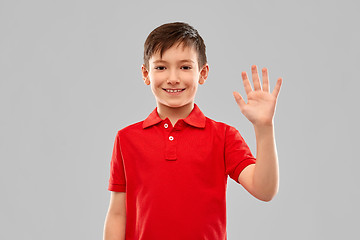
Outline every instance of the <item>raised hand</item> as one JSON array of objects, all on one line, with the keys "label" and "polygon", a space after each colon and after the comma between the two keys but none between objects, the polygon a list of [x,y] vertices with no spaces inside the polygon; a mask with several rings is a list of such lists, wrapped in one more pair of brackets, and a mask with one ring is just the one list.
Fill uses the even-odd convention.
[{"label": "raised hand", "polygon": [[237,103],[239,106],[241,111],[246,118],[255,126],[262,126],[273,125],[273,119],[275,111],[277,99],[281,86],[282,82],[282,78],[278,78],[276,85],[272,93],[268,90],[270,89],[269,84],[268,72],[266,68],[262,68],[262,73],[263,84],[262,88],[259,78],[258,71],[256,65],[254,65],[251,67],[254,90],[252,88],[249,80],[247,76],[246,72],[242,72],[242,77],[245,90],[247,97],[247,104],[239,93],[234,91],[233,94]]}]

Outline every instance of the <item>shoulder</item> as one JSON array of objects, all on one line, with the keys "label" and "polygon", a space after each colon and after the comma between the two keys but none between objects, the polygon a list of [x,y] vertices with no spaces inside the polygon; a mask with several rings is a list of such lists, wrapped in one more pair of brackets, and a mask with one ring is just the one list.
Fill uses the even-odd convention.
[{"label": "shoulder", "polygon": [[117,134],[118,136],[122,135],[122,136],[130,134],[135,134],[143,129],[142,125],[144,121],[144,120],[137,122],[124,127],[122,129],[118,130]]},{"label": "shoulder", "polygon": [[230,131],[234,131],[235,129],[237,132],[236,128],[224,122],[214,120],[208,117],[206,117],[206,125],[210,127],[210,128],[214,128],[215,130],[222,131],[226,132],[230,130]]},{"label": "shoulder", "polygon": [[210,118],[206,117],[206,126],[212,131],[216,133],[216,135],[223,138],[227,141],[232,142],[233,140],[237,140],[244,141],[242,136],[239,130],[233,126],[221,121],[216,121]]}]

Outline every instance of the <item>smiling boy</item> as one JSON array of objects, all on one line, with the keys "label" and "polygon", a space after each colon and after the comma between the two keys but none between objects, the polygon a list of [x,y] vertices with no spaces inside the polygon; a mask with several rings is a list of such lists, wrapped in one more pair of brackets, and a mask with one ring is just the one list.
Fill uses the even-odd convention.
[{"label": "smiling boy", "polygon": [[194,102],[198,84],[204,84],[209,72],[203,39],[194,28],[185,23],[169,23],[158,27],[150,33],[144,45],[144,62],[142,69],[144,83],[150,86],[156,100],[156,107],[145,120],[123,128],[116,135],[112,158],[109,184],[108,188],[112,193],[104,228],[104,239],[147,240],[151,239],[192,240],[206,239],[215,240],[226,240],[226,189],[228,176],[241,185],[253,196],[263,201],[270,201],[278,192],[278,161],[276,151],[273,120],[277,98],[283,79],[279,78],[272,93],[270,93],[267,69],[262,69],[263,86],[261,86],[256,66],[251,66],[254,91],[245,72],[241,72],[248,102],[246,103],[238,92],[232,92],[241,111],[254,126],[257,148],[256,160],[238,130],[224,123],[215,121],[205,116]]}]

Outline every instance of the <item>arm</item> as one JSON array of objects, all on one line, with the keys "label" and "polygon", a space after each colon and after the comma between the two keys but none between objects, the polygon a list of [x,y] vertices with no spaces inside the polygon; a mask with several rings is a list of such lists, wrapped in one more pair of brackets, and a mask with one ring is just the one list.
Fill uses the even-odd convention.
[{"label": "arm", "polygon": [[112,192],[108,211],[105,222],[104,229],[103,239],[106,240],[125,240],[126,215],[126,193],[124,192]]},{"label": "arm", "polygon": [[255,128],[256,141],[257,145],[257,153],[256,164],[250,165],[243,170],[240,174],[238,180],[244,187],[250,193],[255,197],[263,201],[269,201],[275,196],[278,191],[279,180],[279,175],[278,162],[276,150],[274,132],[274,128],[270,126],[270,127],[259,128]]},{"label": "arm", "polygon": [[256,138],[257,151],[256,164],[252,164],[245,168],[239,176],[239,181],[247,191],[257,198],[264,201],[270,201],[276,194],[278,190],[279,180],[279,174],[278,163],[275,140],[275,136],[273,118],[275,112],[277,97],[281,86],[282,80],[280,77],[272,93],[269,92],[269,85],[267,69],[263,68],[263,87],[261,88],[256,66],[252,66],[252,77],[254,85],[254,92],[252,89],[249,81],[246,72],[242,73],[243,82],[248,99],[248,103],[245,102],[239,93],[235,92],[233,94],[242,112],[252,123],[254,127]]}]

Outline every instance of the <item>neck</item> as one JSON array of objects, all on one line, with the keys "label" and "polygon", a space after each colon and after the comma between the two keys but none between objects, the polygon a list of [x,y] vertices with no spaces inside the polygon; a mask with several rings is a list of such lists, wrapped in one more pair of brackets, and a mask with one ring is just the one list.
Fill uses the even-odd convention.
[{"label": "neck", "polygon": [[180,119],[184,119],[185,118],[190,114],[194,107],[194,103],[192,102],[190,103],[180,107],[171,107],[161,104],[162,103],[157,103],[157,110],[158,114],[161,119],[169,118],[169,119],[173,126],[175,126],[176,122]]}]

